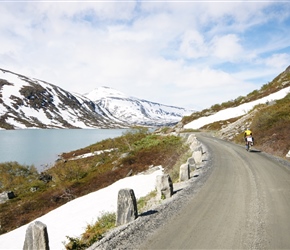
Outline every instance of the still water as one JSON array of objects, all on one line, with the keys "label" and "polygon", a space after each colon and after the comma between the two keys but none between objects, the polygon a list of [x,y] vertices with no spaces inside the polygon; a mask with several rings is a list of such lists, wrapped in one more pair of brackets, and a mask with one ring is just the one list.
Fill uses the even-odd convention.
[{"label": "still water", "polygon": [[21,164],[30,165],[34,165],[40,172],[47,166],[52,166],[57,159],[59,154],[88,146],[92,144],[108,138],[112,138],[120,136],[127,130],[124,129],[25,129],[21,130],[0,130],[0,162],[15,161]]}]

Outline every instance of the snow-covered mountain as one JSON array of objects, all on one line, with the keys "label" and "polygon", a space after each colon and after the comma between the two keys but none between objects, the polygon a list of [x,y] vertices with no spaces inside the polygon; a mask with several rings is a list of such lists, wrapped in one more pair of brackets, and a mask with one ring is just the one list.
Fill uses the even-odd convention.
[{"label": "snow-covered mountain", "polygon": [[164,105],[157,103],[144,100],[133,97],[130,97],[119,91],[106,87],[100,87],[84,95],[89,99],[93,101],[104,113],[113,119],[117,120],[123,123],[135,124],[142,125],[170,125],[174,124],[180,120],[184,115],[188,115],[195,111],[191,110],[187,110],[183,108],[176,107]]},{"label": "snow-covered mountain", "polygon": [[192,112],[181,108],[168,106],[128,97],[124,94],[112,89],[102,87],[84,95],[69,92],[61,88],[47,82],[25,76],[6,70],[0,68],[0,129],[39,128],[118,128],[139,125],[158,126],[178,123],[185,114]]}]

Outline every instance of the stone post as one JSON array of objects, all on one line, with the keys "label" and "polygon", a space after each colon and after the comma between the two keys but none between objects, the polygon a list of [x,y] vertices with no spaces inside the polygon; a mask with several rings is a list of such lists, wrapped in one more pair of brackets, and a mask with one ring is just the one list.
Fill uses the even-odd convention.
[{"label": "stone post", "polygon": [[46,225],[39,221],[35,221],[29,225],[26,231],[25,240],[23,248],[23,250],[49,250],[49,243],[47,229]]},{"label": "stone post", "polygon": [[173,192],[173,184],[171,179],[169,175],[167,174],[163,174],[165,175],[160,175],[156,177],[156,181],[157,197],[164,198],[169,198],[172,196]]},{"label": "stone post", "polygon": [[191,141],[190,148],[193,152],[194,151],[198,149],[200,146],[201,148],[201,143],[198,141],[196,137],[192,138],[191,137],[190,143]]},{"label": "stone post", "polygon": [[191,144],[197,140],[195,134],[190,134],[187,139],[187,143],[190,144]]},{"label": "stone post", "polygon": [[186,164],[182,164],[180,167],[180,171],[179,180],[180,182],[189,180],[190,179],[190,175],[189,164],[185,163]]},{"label": "stone post", "polygon": [[193,157],[189,157],[191,158],[188,158],[187,162],[189,166],[190,170],[194,170],[196,165],[195,159]]},{"label": "stone post", "polygon": [[202,151],[200,150],[196,150],[198,151],[194,151],[192,154],[192,158],[193,157],[197,165],[198,164],[202,163]]},{"label": "stone post", "polygon": [[138,216],[137,204],[134,192],[132,189],[120,189],[118,195],[117,211],[116,222],[116,226],[122,225],[130,222],[135,220]]}]

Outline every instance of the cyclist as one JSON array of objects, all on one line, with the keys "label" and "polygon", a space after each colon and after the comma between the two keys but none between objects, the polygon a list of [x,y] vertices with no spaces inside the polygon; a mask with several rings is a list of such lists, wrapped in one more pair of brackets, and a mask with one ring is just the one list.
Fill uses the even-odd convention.
[{"label": "cyclist", "polygon": [[247,143],[247,139],[248,137],[252,137],[252,143],[251,143],[253,147],[254,143],[254,139],[252,135],[252,132],[248,127],[244,133],[244,138],[246,145]]}]

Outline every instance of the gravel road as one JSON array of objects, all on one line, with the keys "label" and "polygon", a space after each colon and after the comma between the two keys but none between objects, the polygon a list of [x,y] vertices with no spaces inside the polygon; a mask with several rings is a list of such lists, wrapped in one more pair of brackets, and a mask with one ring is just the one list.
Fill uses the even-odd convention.
[{"label": "gravel road", "polygon": [[101,241],[92,246],[89,250],[96,249],[290,249],[290,166],[289,162],[266,154],[254,149],[248,153],[243,147],[207,135],[196,134],[198,138],[203,144],[206,150],[206,157],[203,163],[190,180],[184,183],[179,183],[174,185],[175,194],[161,204],[152,206],[146,213],[140,215],[134,222],[117,228],[112,231]]}]

